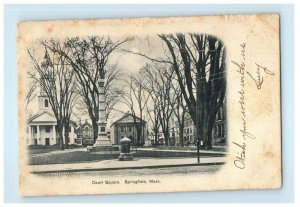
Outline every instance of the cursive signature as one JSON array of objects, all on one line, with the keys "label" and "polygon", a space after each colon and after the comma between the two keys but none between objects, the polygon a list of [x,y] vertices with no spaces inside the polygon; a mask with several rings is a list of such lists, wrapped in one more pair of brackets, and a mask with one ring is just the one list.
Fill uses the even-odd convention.
[{"label": "cursive signature", "polygon": [[257,67],[256,68],[256,77],[252,77],[254,76],[249,72],[247,70],[247,73],[252,80],[253,80],[256,85],[256,86],[259,91],[262,87],[263,81],[264,80],[261,73],[261,71],[262,69],[264,73],[268,75],[276,75],[271,71],[267,69],[267,68],[256,63],[255,63]]},{"label": "cursive signature", "polygon": [[237,168],[242,169],[244,169],[246,166],[245,162],[246,156],[246,143],[239,144],[235,142],[232,142],[234,145],[238,147],[240,151],[239,150],[236,156],[236,159],[234,160],[234,164]]}]

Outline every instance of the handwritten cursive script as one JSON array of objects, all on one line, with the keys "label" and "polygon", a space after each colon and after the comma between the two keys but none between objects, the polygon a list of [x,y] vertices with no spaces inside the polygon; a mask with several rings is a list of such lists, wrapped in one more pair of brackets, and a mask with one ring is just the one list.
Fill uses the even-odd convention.
[{"label": "handwritten cursive script", "polygon": [[231,142],[241,150],[237,153],[236,158],[234,161],[235,166],[240,169],[244,169],[246,167],[245,163],[246,153],[246,143],[239,144],[235,142]]},{"label": "handwritten cursive script", "polygon": [[[235,142],[231,142],[237,147],[236,159],[234,160],[234,164],[237,168],[241,169],[245,169],[246,167],[246,153],[247,139],[256,139],[255,135],[254,134],[249,132],[247,125],[246,106],[246,101],[245,96],[246,92],[245,88],[246,86],[245,77],[246,72],[249,76],[249,72],[246,69],[246,43],[243,42],[240,46],[241,50],[241,60],[237,62],[237,61],[232,60],[231,62],[237,67],[236,71],[240,77],[240,84],[239,82],[240,87],[238,91],[237,92],[239,96],[239,101],[241,120],[240,135],[242,139],[242,141],[240,140]],[[259,78],[259,84],[263,84],[262,83],[263,80]]]},{"label": "handwritten cursive script", "polygon": [[271,75],[275,75],[274,73],[267,69],[267,68],[256,63],[255,63],[257,67],[256,72],[256,77],[252,77],[254,76],[249,72],[247,70],[247,73],[252,80],[253,80],[256,85],[256,86],[259,91],[262,87],[263,81],[264,80],[261,73],[261,69],[263,70],[264,74]]}]

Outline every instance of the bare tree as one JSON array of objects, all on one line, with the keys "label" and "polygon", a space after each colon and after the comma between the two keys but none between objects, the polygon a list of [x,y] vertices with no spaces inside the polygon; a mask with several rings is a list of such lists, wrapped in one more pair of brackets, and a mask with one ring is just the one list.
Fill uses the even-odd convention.
[{"label": "bare tree", "polygon": [[137,135],[137,143],[135,143],[139,146],[142,146],[145,139],[144,136],[144,132],[142,127],[143,113],[143,112],[147,105],[150,95],[147,91],[144,86],[146,85],[145,80],[140,74],[136,74],[138,75],[131,75],[128,80],[125,81],[128,89],[128,92],[124,94],[123,99],[120,101],[125,104],[129,107],[130,111],[133,116],[134,124],[136,129]]},{"label": "bare tree", "polygon": [[224,45],[222,41],[211,35],[199,34],[183,34],[180,33],[176,34],[159,34],[158,37],[164,42],[164,52],[165,56],[161,56],[156,58],[150,57],[145,54],[129,51],[125,51],[142,56],[155,63],[164,65],[168,64],[174,69],[180,89],[189,113],[196,127],[198,141],[202,140],[204,149],[211,149],[212,145],[212,131],[218,110],[224,103],[226,87],[226,69],[225,65],[226,53]]},{"label": "bare tree", "polygon": [[[26,107],[25,107],[27,110],[28,105],[37,97],[38,93],[39,83],[40,82],[33,78],[31,78],[31,82],[29,84],[26,95],[25,99],[25,103]],[[29,73],[30,75],[30,72]]]},{"label": "bare tree", "polygon": [[[154,145],[158,145],[159,141],[160,123],[160,118],[161,108],[159,102],[157,85],[160,85],[156,82],[159,80],[158,77],[158,73],[152,69],[151,65],[147,64],[141,69],[140,75],[147,80],[147,84],[144,85],[145,90],[150,94],[151,101],[149,101],[146,105],[146,112],[149,118],[151,125],[150,125],[154,134]],[[151,106],[150,102],[151,103],[153,104]]]},{"label": "bare tree", "polygon": [[115,105],[120,102],[121,99],[123,98],[124,90],[123,86],[120,84],[122,81],[125,74],[122,71],[120,67],[119,68],[117,64],[114,64],[106,70],[106,82],[104,86],[105,96],[105,101],[106,119],[108,119],[110,114],[114,109],[115,111]]},{"label": "bare tree", "polygon": [[183,97],[182,93],[178,84],[174,83],[172,85],[175,95],[175,101],[176,99],[174,106],[174,115],[176,119],[176,123],[179,125],[175,127],[178,127],[179,139],[179,143],[182,148],[184,145],[184,135],[183,137],[184,130],[185,116],[187,112],[187,107],[183,98]]},{"label": "bare tree", "polygon": [[174,106],[176,102],[176,98],[175,93],[172,87],[172,83],[173,69],[166,66],[165,66],[161,68],[158,68],[159,79],[157,87],[158,91],[157,95],[159,98],[160,111],[159,115],[160,119],[160,124],[164,135],[165,143],[168,147],[170,140],[169,142],[170,136],[170,119],[174,111]]},{"label": "bare tree", "polygon": [[45,47],[49,48],[51,51],[59,53],[72,67],[76,74],[80,87],[81,95],[87,108],[89,116],[92,122],[94,142],[98,136],[99,105],[99,94],[98,85],[99,79],[106,79],[105,92],[107,92],[106,101],[110,105],[107,105],[107,111],[111,110],[111,109],[118,97],[112,94],[116,91],[111,89],[115,79],[120,73],[116,65],[109,64],[109,57],[117,48],[129,39],[114,42],[108,37],[92,36],[94,37],[81,38],[77,37],[68,39],[62,43],[53,40],[48,42],[44,42]]},{"label": "bare tree", "polygon": [[212,145],[212,131],[218,110],[222,105],[224,101],[226,84],[225,73],[225,51],[223,43],[214,36],[199,34],[179,34],[171,35],[159,35],[165,44],[169,53],[172,67],[173,67],[177,76],[178,83],[180,87],[190,115],[195,125],[196,125],[198,140],[203,140],[205,149],[211,149]]},{"label": "bare tree", "polygon": [[173,113],[176,100],[175,92],[173,89],[172,77],[175,71],[166,64],[163,65],[159,64],[155,64],[151,66],[147,65],[143,68],[143,73],[147,80],[149,80],[148,88],[147,86],[148,91],[155,103],[155,107],[159,108],[157,115],[156,113],[158,119],[160,123],[160,126],[164,135],[166,145],[169,145],[170,131],[170,119]]},{"label": "bare tree", "polygon": [[[64,126],[67,133],[69,129],[70,116],[75,102],[76,96],[75,92],[76,84],[74,80],[74,72],[70,66],[67,63],[64,57],[60,56],[57,52],[49,52],[45,47],[45,55],[43,59],[44,60],[40,60],[33,55],[29,50],[27,50],[33,65],[33,72],[29,74],[30,78],[39,86],[42,91],[46,93],[53,112],[56,118],[57,122],[57,128],[59,136],[60,144],[60,149],[63,150],[64,148],[63,131]],[[68,134],[66,137],[66,145],[68,142]]]}]

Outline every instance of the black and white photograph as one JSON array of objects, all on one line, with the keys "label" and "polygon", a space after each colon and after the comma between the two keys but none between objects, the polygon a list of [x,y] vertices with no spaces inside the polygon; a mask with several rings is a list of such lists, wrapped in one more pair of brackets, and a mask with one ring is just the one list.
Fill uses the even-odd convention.
[{"label": "black and white photograph", "polygon": [[34,46],[28,49],[28,58],[33,62],[27,76],[30,82],[26,98],[27,104],[27,136],[25,141],[28,146],[28,158],[33,173],[45,173],[54,172],[66,174],[80,173],[99,174],[98,170],[109,170],[111,174],[192,173],[216,171],[223,164],[226,153],[226,68],[225,61],[226,55],[225,46],[222,41],[212,35],[189,33],[178,33],[176,34],[158,34],[154,36],[136,36],[121,38],[113,38],[109,36],[99,36],[67,38],[62,41],[53,39],[47,40],[38,40]]},{"label": "black and white photograph", "polygon": [[[40,195],[142,192],[157,192],[259,188],[276,188],[281,185],[280,146],[279,91],[279,52],[277,43],[279,34],[276,30],[278,16],[270,14],[256,15],[133,19],[23,22],[18,25],[19,83],[20,171],[22,192],[26,195]],[[54,187],[71,184],[74,188],[53,191],[44,189],[41,183],[51,183]],[[271,133],[274,140],[266,136],[269,132],[262,125],[270,125],[278,127]],[[261,176],[268,172],[273,168],[274,175],[261,184]],[[261,168],[261,163],[254,164],[258,157],[268,160],[264,165],[269,168]],[[271,41],[266,42],[258,35],[262,30]],[[265,58],[261,54],[273,47],[272,54]],[[34,189],[30,187],[37,181],[41,187]],[[247,177],[255,172],[260,172],[253,177],[253,182]],[[261,98],[259,103],[252,98],[256,96]],[[230,29],[239,31],[233,36]],[[255,47],[264,48],[257,53]],[[258,108],[255,103],[261,104],[262,108]],[[174,183],[174,179],[182,181]],[[247,24],[241,22],[241,17]],[[86,183],[79,187],[82,182]]]}]

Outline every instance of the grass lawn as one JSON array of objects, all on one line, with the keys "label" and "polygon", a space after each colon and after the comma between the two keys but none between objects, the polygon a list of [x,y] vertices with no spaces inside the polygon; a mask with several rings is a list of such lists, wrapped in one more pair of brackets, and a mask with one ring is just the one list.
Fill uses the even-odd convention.
[{"label": "grass lawn", "polygon": [[83,162],[90,162],[103,160],[114,159],[118,158],[119,154],[110,154],[106,155],[102,154],[92,154],[85,151],[74,151],[76,152],[71,152],[59,154],[50,154],[39,156],[30,156],[29,159],[29,164],[32,165],[51,164],[76,163]]},{"label": "grass lawn", "polygon": [[[117,159],[120,154],[92,154],[85,151],[74,151],[66,152],[61,153],[50,153],[46,154],[42,153],[38,154],[30,153],[29,160],[30,165],[53,164],[73,163],[88,162],[93,162],[103,160]],[[194,151],[188,152],[184,151],[180,152],[176,151],[151,151],[147,150],[147,151],[138,150],[132,152],[134,157],[141,158],[158,158],[193,157],[197,157],[197,153]],[[205,157],[214,156],[212,157],[221,156],[225,156],[222,154],[212,153],[200,153],[201,157]]]},{"label": "grass lawn", "polygon": [[[33,145],[32,146],[28,146],[28,152],[30,155],[33,154],[37,154],[48,153],[52,151],[56,151],[60,150],[60,146],[58,145],[50,145],[46,146],[36,145],[37,146]],[[81,146],[71,145],[66,149],[82,148],[84,147]]]}]

